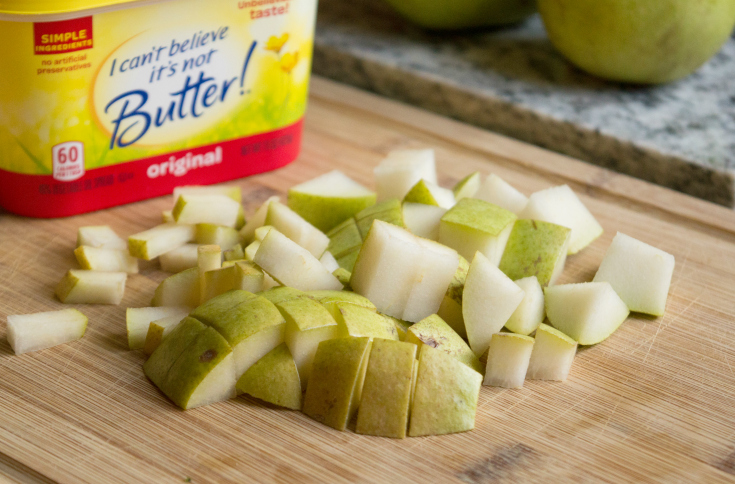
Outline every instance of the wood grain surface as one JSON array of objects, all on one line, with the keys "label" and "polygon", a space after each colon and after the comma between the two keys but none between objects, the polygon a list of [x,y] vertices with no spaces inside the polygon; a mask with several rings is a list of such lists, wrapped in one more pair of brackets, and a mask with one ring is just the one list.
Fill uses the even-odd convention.
[{"label": "wood grain surface", "polygon": [[634,315],[606,342],[580,350],[567,383],[529,381],[518,391],[482,387],[474,432],[444,436],[394,440],[334,431],[297,412],[282,410],[245,397],[186,412],[177,409],[142,375],[143,352],[127,350],[124,308],[147,306],[154,288],[166,276],[152,263],[143,264],[141,275],[130,276],[122,306],[78,306],[90,319],[87,335],[78,342],[16,357],[5,340],[5,315],[62,309],[53,296],[54,285],[75,262],[72,252],[78,226],[108,223],[124,236],[158,224],[161,210],[171,207],[170,196],[61,220],[31,220],[0,213],[0,481],[85,483],[130,482],[415,482],[735,482],[735,214],[726,209],[337,84],[315,78],[306,122],[303,151],[297,162],[276,172],[236,181],[244,190],[244,204],[250,214],[268,195],[284,194],[289,186],[336,168],[371,187],[372,169],[391,148],[435,147],[441,184],[449,186],[471,171],[494,172],[526,193],[568,182],[604,227],[606,233],[583,252],[569,258],[562,283],[590,281],[617,230],[675,254],[676,266],[665,317],[656,318]]}]

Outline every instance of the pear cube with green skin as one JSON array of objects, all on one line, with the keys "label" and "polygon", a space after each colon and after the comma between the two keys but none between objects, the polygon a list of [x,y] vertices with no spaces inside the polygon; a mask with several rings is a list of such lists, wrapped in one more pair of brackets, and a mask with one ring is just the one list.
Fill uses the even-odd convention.
[{"label": "pear cube with green skin", "polygon": [[195,341],[197,337],[206,327],[202,322],[190,317],[185,317],[170,334],[166,341],[161,343],[144,364],[143,368],[146,375],[160,390],[171,367],[187,348]]},{"label": "pear cube with green skin", "polygon": [[464,198],[473,198],[481,186],[482,181],[480,172],[474,172],[461,180],[453,187],[453,191],[456,201],[458,201]]},{"label": "pear cube with green skin", "polygon": [[356,432],[360,434],[397,438],[405,438],[409,414],[413,371],[417,350],[415,345],[398,341],[374,339],[369,358],[357,418]]},{"label": "pear cube with green skin", "polygon": [[350,284],[351,276],[351,272],[341,267],[340,267],[332,273],[344,287],[344,291],[352,291]]},{"label": "pear cube with green skin", "polygon": [[235,370],[238,377],[263,356],[283,342],[286,323],[277,308],[268,300],[260,296],[241,290],[234,290],[216,297],[203,304],[193,311],[190,316],[217,330],[227,341],[233,350],[235,365]]},{"label": "pear cube with green skin", "polygon": [[225,261],[237,261],[245,259],[245,254],[241,245],[237,244],[230,249],[223,252],[223,256]]},{"label": "pear cube with green skin", "polygon": [[406,337],[408,330],[413,324],[396,318],[390,317],[392,316],[382,315],[393,323],[396,329],[398,336],[399,341],[406,341]]},{"label": "pear cube with green skin", "polygon": [[128,247],[131,256],[146,260],[151,260],[161,255],[191,242],[195,239],[196,229],[195,225],[169,223],[160,225],[148,230],[132,235],[128,239]]},{"label": "pear cube with green skin", "polygon": [[229,250],[240,243],[240,235],[238,231],[232,227],[223,226],[206,223],[201,223],[196,225],[196,233],[195,240],[197,244],[206,245],[217,245],[224,251]]},{"label": "pear cube with green skin", "polygon": [[254,233],[254,240],[259,242],[263,240],[270,230],[272,230],[274,227],[270,225],[265,225],[256,229]]},{"label": "pear cube with green skin", "polygon": [[173,199],[176,200],[182,195],[223,195],[230,198],[236,202],[241,203],[242,199],[242,189],[238,186],[227,185],[211,186],[205,186],[191,185],[189,186],[183,186],[175,187],[173,191]]},{"label": "pear cube with green skin", "polygon": [[162,281],[156,289],[151,304],[153,306],[182,306],[195,307],[199,305],[201,296],[200,291],[200,275],[198,267],[193,267],[168,277]]},{"label": "pear cube with green skin", "polygon": [[339,303],[344,302],[363,307],[376,311],[375,305],[368,299],[360,295],[353,292],[345,291],[322,290],[320,291],[309,291],[304,294],[326,306],[332,303]]},{"label": "pear cube with green skin", "polygon": [[198,253],[198,244],[189,243],[160,255],[159,260],[161,268],[163,271],[175,274],[191,268],[197,267]]},{"label": "pear cube with green skin", "polygon": [[168,336],[175,328],[186,316],[170,316],[150,322],[144,343],[143,350],[144,354],[151,355],[160,344],[166,336]]},{"label": "pear cube with green skin", "polygon": [[461,200],[443,216],[440,223],[439,242],[453,249],[470,261],[478,250],[497,266],[500,261],[517,216],[510,211],[484,201],[470,198],[466,198]]},{"label": "pear cube with green skin", "polygon": [[432,182],[423,179],[418,181],[404,197],[402,202],[416,203],[437,206],[447,209],[451,208],[456,202],[453,192],[451,190],[443,188]]},{"label": "pear cube with green skin", "polygon": [[675,265],[674,256],[643,242],[621,233],[617,233],[608,249],[602,262],[592,282],[608,282],[628,307],[631,311],[640,312],[657,316],[663,316]]},{"label": "pear cube with green skin", "polygon": [[128,342],[130,350],[141,349],[144,347],[150,323],[165,318],[174,317],[180,320],[187,316],[191,308],[184,306],[175,306],[173,307],[160,307],[126,308],[126,323]]},{"label": "pear cube with green skin", "polygon": [[271,202],[276,202],[280,201],[280,197],[274,196],[268,198],[256,211],[253,216],[244,226],[240,231],[241,238],[244,243],[244,245],[253,241],[255,230],[265,224],[268,208]]},{"label": "pear cube with green skin", "polygon": [[554,285],[561,275],[565,265],[568,248],[571,238],[571,231],[566,227],[547,222],[523,219],[515,223],[499,265],[500,269],[513,280],[520,279],[531,276],[536,276],[541,286]]},{"label": "pear cube with green skin", "polygon": [[376,203],[376,194],[351,179],[338,170],[335,170],[293,187],[288,191],[288,206],[307,221],[323,232],[327,232],[345,220],[351,218],[360,211]]},{"label": "pear cube with green skin", "polygon": [[520,218],[548,222],[570,228],[572,232],[568,250],[569,255],[575,254],[591,243],[603,233],[603,229],[594,217],[568,185],[562,185],[533,193],[529,198],[528,204],[519,216]]},{"label": "pear cube with green skin", "polygon": [[523,211],[528,203],[528,198],[522,193],[495,174],[492,174],[487,177],[473,197],[488,202],[506,209],[518,215]]},{"label": "pear cube with green skin", "polygon": [[436,241],[439,237],[439,229],[441,218],[447,211],[447,209],[437,206],[418,203],[413,203],[407,202],[403,204],[403,218],[406,226],[410,232],[417,236]]},{"label": "pear cube with green skin", "polygon": [[77,247],[84,246],[109,249],[124,250],[128,250],[127,242],[123,239],[107,224],[102,226],[87,226],[78,228],[77,243]]},{"label": "pear cube with green skin", "polygon": [[206,295],[208,288],[205,283],[205,277],[207,272],[222,269],[222,252],[219,246],[215,245],[200,245],[198,248],[198,255],[197,262],[200,278],[200,304],[207,300]]},{"label": "pear cube with green skin", "polygon": [[545,309],[543,289],[535,276],[532,276],[514,281],[524,292],[524,298],[504,326],[515,334],[528,335],[535,331],[545,318]]},{"label": "pear cube with green skin", "polygon": [[327,250],[334,255],[337,259],[356,250],[362,245],[362,238],[360,231],[354,218],[350,218],[337,226],[327,233],[330,240]]},{"label": "pear cube with green skin", "polygon": [[276,303],[276,306],[286,320],[285,341],[296,363],[303,387],[305,388],[310,378],[315,354],[319,345],[323,341],[339,337],[339,327],[327,309],[318,302],[307,297],[298,297]]},{"label": "pear cube with green skin", "polygon": [[380,338],[390,340],[399,340],[398,334],[393,321],[386,318],[372,309],[352,304],[348,302],[332,302],[325,305],[338,325],[338,337],[361,337]]},{"label": "pear cube with green skin", "polygon": [[421,250],[422,263],[418,269],[414,283],[409,296],[401,319],[412,322],[417,322],[437,312],[458,268],[460,257],[455,250],[435,242],[417,237]]},{"label": "pear cube with green skin", "polygon": [[278,202],[271,202],[269,206],[265,222],[265,225],[269,225],[288,238],[311,253],[316,258],[320,258],[329,245],[329,238],[321,231],[309,223],[296,213],[285,205]]},{"label": "pear cube with green skin", "polygon": [[127,250],[110,249],[85,246],[79,246],[74,252],[76,258],[81,268],[85,270],[91,270],[107,272],[115,272],[138,273],[138,260],[130,255]]},{"label": "pear cube with green skin", "polygon": [[252,293],[256,293],[263,290],[264,278],[264,273],[253,263],[249,261],[239,261],[220,269],[205,272],[203,280],[203,290],[202,303],[227,292],[236,289],[243,290]]},{"label": "pear cube with green skin", "polygon": [[252,261],[253,261],[258,250],[260,246],[260,241],[256,240],[252,242],[245,248],[244,253],[247,260]]},{"label": "pear cube with green skin", "polygon": [[86,330],[88,321],[87,317],[76,309],[65,309],[63,310],[21,315],[8,315],[7,320],[7,329],[6,334],[8,342],[16,355],[36,351],[71,342],[82,338]]},{"label": "pear cube with green skin", "polygon": [[472,262],[469,269],[464,287],[462,308],[464,321],[470,347],[478,357],[484,354],[488,347],[493,334],[498,333],[507,322],[524,298],[524,291],[485,257],[482,253],[478,252]]},{"label": "pear cube with green skin", "polygon": [[536,380],[566,381],[575,356],[578,345],[576,341],[554,328],[542,323],[536,331],[535,340],[525,379]]},{"label": "pear cube with green skin", "polygon": [[443,299],[437,314],[441,318],[461,337],[466,340],[467,336],[466,330],[462,313],[462,303],[464,287],[469,267],[469,262],[463,257],[459,255],[459,265]]},{"label": "pear cube with green skin", "polygon": [[590,345],[599,343],[611,335],[625,320],[629,314],[629,309],[608,282],[591,282],[585,283],[558,285],[545,288],[545,302],[547,318],[553,326],[582,345]]},{"label": "pear cube with green skin", "polygon": [[393,198],[401,200],[419,180],[423,179],[436,184],[437,180],[434,150],[430,149],[421,150],[393,150],[387,156],[374,170],[374,177],[377,190],[377,197],[379,203]]},{"label": "pear cube with green skin", "polygon": [[282,343],[260,359],[247,370],[239,379],[237,383],[237,391],[241,394],[247,394],[266,402],[283,407],[295,410],[300,410],[302,405],[302,388],[296,365],[286,344]]},{"label": "pear cube with green skin", "polygon": [[274,304],[277,304],[299,298],[311,298],[309,294],[316,291],[305,292],[288,286],[282,286],[263,291],[259,295],[265,298]]},{"label": "pear cube with green skin", "polygon": [[123,297],[127,278],[127,274],[123,272],[103,272],[84,270],[69,270],[56,287],[56,295],[61,302],[67,304],[102,304],[119,305]]},{"label": "pear cube with green skin", "polygon": [[444,321],[438,315],[432,315],[414,324],[407,329],[405,341],[420,346],[425,344],[444,352],[476,371],[481,373],[483,368],[478,358],[464,340]]},{"label": "pear cube with green skin", "polygon": [[473,430],[479,393],[483,378],[481,374],[448,355],[444,352],[427,345],[421,345],[417,372],[408,436],[439,435]]},{"label": "pear cube with green skin", "polygon": [[340,268],[339,264],[331,253],[327,249],[324,253],[319,260],[326,269],[331,273]]},{"label": "pear cube with green skin", "polygon": [[398,199],[390,199],[368,208],[355,215],[355,219],[360,235],[363,240],[366,238],[374,220],[380,220],[404,228],[406,227],[403,218],[403,213],[401,203]]},{"label": "pear cube with green skin", "polygon": [[206,223],[230,227],[237,226],[241,211],[241,204],[226,196],[218,194],[196,195],[185,194],[179,196],[172,211],[173,216],[176,222],[180,224],[199,224]]},{"label": "pear cube with green skin", "polygon": [[162,211],[161,218],[162,223],[175,223],[172,210],[164,210],[166,211]]},{"label": "pear cube with green skin", "polygon": [[317,290],[324,289],[341,290],[343,286],[310,252],[276,230],[271,230],[261,243],[255,255],[254,262],[280,284],[303,290]]},{"label": "pear cube with green skin", "polygon": [[528,336],[511,333],[495,333],[490,342],[484,381],[483,385],[506,388],[522,388],[525,380],[530,359],[534,344],[534,339]]},{"label": "pear cube with green skin", "polygon": [[321,342],[314,356],[312,377],[306,388],[303,405],[303,412],[308,416],[324,424],[340,431],[344,430],[356,412],[360,404],[363,385],[372,343],[369,338],[341,338]]}]

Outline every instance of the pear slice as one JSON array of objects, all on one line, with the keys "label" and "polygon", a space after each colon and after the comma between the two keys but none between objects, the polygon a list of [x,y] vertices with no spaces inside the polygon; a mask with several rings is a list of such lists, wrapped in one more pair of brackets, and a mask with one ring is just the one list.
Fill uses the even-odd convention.
[{"label": "pear slice", "polygon": [[72,304],[104,304],[119,305],[123,297],[127,278],[127,274],[123,272],[101,272],[85,270],[69,270],[56,287],[56,294],[61,303]]},{"label": "pear slice", "polygon": [[238,225],[238,219],[240,218],[242,207],[240,203],[224,195],[216,194],[200,195],[188,194],[184,194],[179,196],[171,213],[178,224],[197,224],[206,223],[230,227],[234,227]]},{"label": "pear slice", "polygon": [[446,353],[476,371],[481,373],[483,368],[478,358],[464,340],[444,321],[438,315],[432,315],[407,328],[405,341],[420,346],[424,344],[440,350]]},{"label": "pear slice", "polygon": [[362,244],[362,237],[356,222],[354,218],[350,218],[337,226],[327,233],[330,240],[327,250],[334,255],[335,258],[338,259],[359,249]]},{"label": "pear slice", "polygon": [[186,316],[169,316],[154,321],[150,323],[145,339],[143,349],[143,353],[150,356],[161,343],[165,337],[169,335]]},{"label": "pear slice", "polygon": [[370,309],[376,311],[375,305],[368,299],[356,293],[345,291],[322,290],[320,291],[309,291],[305,293],[308,297],[312,298],[326,306],[333,303],[338,303],[345,302]]},{"label": "pear slice", "polygon": [[460,201],[442,217],[440,224],[439,242],[454,249],[466,259],[471,260],[477,251],[483,253],[496,267],[500,261],[517,216],[510,211],[484,201],[470,198],[465,198]]},{"label": "pear slice", "polygon": [[339,290],[343,288],[342,284],[307,250],[276,230],[271,230],[261,243],[254,257],[254,262],[278,282],[282,284],[302,290],[311,290],[328,289]]},{"label": "pear slice", "polygon": [[506,388],[522,388],[526,375],[535,340],[528,336],[511,333],[495,333],[492,338],[489,347],[485,378],[483,384],[485,385]]},{"label": "pear slice", "polygon": [[255,230],[265,224],[268,208],[271,202],[276,202],[280,201],[280,197],[274,196],[268,198],[256,211],[253,216],[239,232],[244,243],[248,243],[253,242]]},{"label": "pear slice", "polygon": [[164,318],[173,317],[181,320],[189,313],[190,308],[183,306],[175,306],[171,307],[126,308],[126,323],[128,342],[130,350],[143,349],[145,342],[150,323]]},{"label": "pear slice", "polygon": [[302,217],[321,231],[326,232],[347,219],[351,218],[360,211],[376,203],[376,194],[351,179],[338,170],[335,170],[293,187],[288,192],[288,206]]},{"label": "pear slice", "polygon": [[474,429],[476,411],[479,393],[483,378],[481,374],[453,358],[442,351],[423,344],[420,349],[418,366],[408,436],[438,435],[466,431]]},{"label": "pear slice", "polygon": [[332,273],[344,287],[344,291],[352,291],[350,284],[351,276],[351,272],[341,267],[340,267]]},{"label": "pear slice", "polygon": [[414,283],[406,303],[402,319],[411,322],[417,322],[437,312],[459,266],[459,256],[455,250],[435,242],[426,239],[416,238],[421,248],[421,263],[416,274]]},{"label": "pear slice", "polygon": [[195,239],[196,229],[194,225],[188,225],[182,224],[170,223],[160,225],[148,230],[132,235],[128,239],[128,247],[131,256],[146,260],[151,260],[165,253],[182,246],[187,243],[191,242]]},{"label": "pear slice", "polygon": [[303,296],[275,303],[286,322],[285,341],[289,348],[299,371],[302,385],[305,389],[310,377],[315,354],[319,345],[323,341],[338,337],[339,327],[327,309],[318,302]]},{"label": "pear slice", "polygon": [[23,315],[8,315],[7,320],[7,340],[16,355],[36,351],[71,342],[83,338],[88,322],[87,317],[76,309],[65,309],[58,311],[54,311]]},{"label": "pear slice", "polygon": [[482,253],[478,252],[472,262],[469,269],[464,287],[462,308],[464,321],[470,346],[477,356],[481,356],[487,349],[493,334],[499,332],[520,304],[524,297],[524,291],[510,279],[485,257]]},{"label": "pear slice", "polygon": [[416,203],[437,206],[445,209],[449,209],[456,204],[456,200],[452,191],[448,189],[443,188],[436,184],[423,179],[418,181],[404,197],[402,202]]},{"label": "pear slice", "polygon": [[324,252],[324,253],[319,260],[326,269],[331,273],[340,268],[339,264],[332,254],[328,250]]},{"label": "pear slice", "polygon": [[407,202],[403,204],[403,218],[406,226],[413,234],[423,238],[436,241],[439,237],[439,227],[442,216],[446,213],[447,209],[437,206],[418,203],[411,203]]},{"label": "pear slice", "polygon": [[608,282],[628,307],[632,311],[640,312],[657,316],[663,316],[675,265],[674,256],[652,246],[626,235],[618,232],[611,243],[599,268],[594,278],[593,282]]},{"label": "pear slice", "polygon": [[175,187],[173,191],[173,199],[176,200],[182,195],[224,195],[239,203],[242,201],[242,192],[239,186],[226,185],[206,186],[191,185],[189,186],[183,186]]},{"label": "pear slice", "polygon": [[473,198],[479,199],[501,207],[518,215],[523,211],[528,203],[528,199],[525,195],[496,175],[491,173],[485,180],[474,195]]},{"label": "pear slice", "polygon": [[542,323],[536,331],[534,344],[526,376],[527,379],[536,380],[543,380],[566,381],[575,356],[578,344],[573,339],[554,328]]},{"label": "pear slice", "polygon": [[362,239],[366,238],[374,220],[379,220],[401,227],[405,228],[401,203],[398,199],[390,199],[368,208],[367,208],[355,215],[355,220]]},{"label": "pear slice", "polygon": [[207,296],[209,292],[215,292],[211,286],[207,286],[205,279],[206,273],[210,271],[218,270],[222,268],[222,252],[220,247],[216,245],[200,245],[198,248],[197,264],[200,278],[200,303],[204,302],[208,299]]},{"label": "pear slice", "polygon": [[469,267],[468,261],[463,257],[459,255],[459,265],[436,314],[443,319],[459,336],[466,340],[467,336],[466,330],[462,313],[462,303],[464,287]]},{"label": "pear slice", "polygon": [[287,346],[282,343],[260,359],[247,370],[239,379],[237,383],[238,393],[244,393],[269,403],[294,410],[300,410],[302,405],[302,389],[296,365]]},{"label": "pear slice", "polygon": [[265,275],[259,267],[250,261],[238,261],[234,266],[234,288],[247,291],[252,293],[256,293],[264,290]]},{"label": "pear slice", "polygon": [[390,340],[399,340],[398,334],[395,326],[392,320],[390,320],[379,314],[372,309],[352,304],[348,302],[332,302],[326,306],[339,327],[338,333],[338,337],[361,337],[380,338]]},{"label": "pear slice", "polygon": [[298,298],[310,298],[309,293],[314,291],[308,293],[291,287],[283,286],[266,290],[259,294],[274,304],[276,304]]},{"label": "pear slice", "polygon": [[101,248],[121,250],[127,250],[128,246],[126,241],[117,235],[117,233],[107,224],[102,226],[87,226],[78,228],[77,243],[77,247],[82,246],[87,246]]},{"label": "pear slice", "polygon": [[480,172],[475,172],[460,180],[453,188],[453,192],[456,200],[458,201],[464,198],[473,198],[479,189],[482,181]]},{"label": "pear slice", "polygon": [[308,416],[326,425],[341,431],[345,429],[359,407],[366,370],[372,343],[369,338],[341,338],[320,342],[314,358],[312,376],[307,386],[303,404],[303,412]]},{"label": "pear slice", "polygon": [[525,335],[531,334],[542,323],[545,318],[545,310],[543,289],[535,276],[532,276],[514,281],[524,292],[524,298],[504,326],[514,333]]},{"label": "pear slice", "polygon": [[190,316],[217,330],[225,339],[232,348],[235,362],[235,372],[238,377],[262,357],[284,341],[284,334],[286,323],[278,310],[271,302],[264,298],[241,290],[234,290],[209,300],[194,310]]},{"label": "pear slice", "polygon": [[418,348],[412,344],[395,341],[376,339],[373,343],[368,362],[357,419],[356,432],[361,434],[397,438],[405,438],[409,412],[414,363]]},{"label": "pear slice", "polygon": [[240,242],[240,235],[238,231],[232,227],[223,226],[207,223],[201,223],[196,225],[196,233],[195,240],[197,244],[206,245],[217,245],[224,251],[229,250]]},{"label": "pear slice", "polygon": [[519,216],[520,218],[544,221],[570,228],[572,232],[567,254],[575,254],[591,243],[603,233],[603,229],[597,221],[568,185],[562,185],[533,193],[529,198],[528,204]]},{"label": "pear slice", "polygon": [[[201,273],[200,288],[200,303],[206,302],[215,297],[235,289],[235,265],[228,265],[230,266]],[[248,292],[258,292],[262,287],[262,284],[253,290]]]},{"label": "pear slice", "polygon": [[629,309],[608,282],[591,282],[586,283],[558,285],[545,288],[545,302],[547,317],[552,325],[584,346],[599,343],[611,335],[625,320],[629,314]]},{"label": "pear slice", "polygon": [[265,225],[255,229],[254,236],[254,240],[257,241],[261,242],[270,231],[270,230],[274,229],[274,227],[270,225]]},{"label": "pear slice", "polygon": [[402,199],[419,180],[424,179],[433,183],[437,183],[434,149],[425,149],[421,150],[392,150],[388,155],[374,170],[374,175],[378,201],[382,202],[391,198]]},{"label": "pear slice", "polygon": [[172,210],[164,210],[161,215],[161,219],[162,223],[175,223],[175,220],[173,216]]},{"label": "pear slice", "polygon": [[547,222],[523,219],[516,222],[511,233],[499,266],[504,273],[514,280],[536,275],[541,286],[554,285],[563,272],[572,231],[565,227]]},{"label": "pear slice", "polygon": [[162,342],[143,365],[144,373],[159,389],[163,390],[162,386],[171,367],[190,345],[193,344],[199,334],[206,329],[206,325],[196,319],[189,317],[185,317],[169,335],[166,341]]},{"label": "pear slice", "polygon": [[325,234],[302,218],[302,217],[285,205],[278,202],[271,202],[269,206],[265,222],[266,225],[270,225],[284,235],[311,253],[314,257],[319,258],[327,248],[329,244],[329,239]]},{"label": "pear slice", "polygon": [[74,252],[76,258],[81,268],[85,270],[91,270],[107,272],[115,272],[138,273],[138,260],[130,256],[127,250],[99,248],[88,246],[79,246]]},{"label": "pear slice", "polygon": [[199,305],[201,296],[200,291],[200,276],[198,267],[194,267],[172,275],[163,280],[156,289],[151,304],[153,306],[182,306],[195,307]]},{"label": "pear slice", "polygon": [[225,261],[236,261],[245,259],[245,254],[241,245],[237,244],[230,249],[223,252],[223,257]]},{"label": "pear slice", "polygon": [[260,241],[256,240],[252,242],[245,248],[244,253],[247,260],[252,261],[253,261],[258,250],[260,246]]},{"label": "pear slice", "polygon": [[190,268],[197,267],[198,251],[198,244],[186,244],[168,252],[164,253],[159,256],[159,262],[163,271],[171,273],[178,273]]}]

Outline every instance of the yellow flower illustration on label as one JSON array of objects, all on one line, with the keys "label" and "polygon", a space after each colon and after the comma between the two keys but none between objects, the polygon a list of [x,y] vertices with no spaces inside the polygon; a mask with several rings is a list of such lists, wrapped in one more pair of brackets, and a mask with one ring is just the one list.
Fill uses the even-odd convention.
[{"label": "yellow flower illustration on label", "polygon": [[275,52],[278,54],[281,50],[289,38],[289,33],[285,33],[279,37],[275,36],[271,36],[268,40],[266,44],[265,49]]},{"label": "yellow flower illustration on label", "polygon": [[287,53],[283,55],[280,61],[281,68],[285,73],[290,73],[298,62],[298,51],[291,53]]}]

